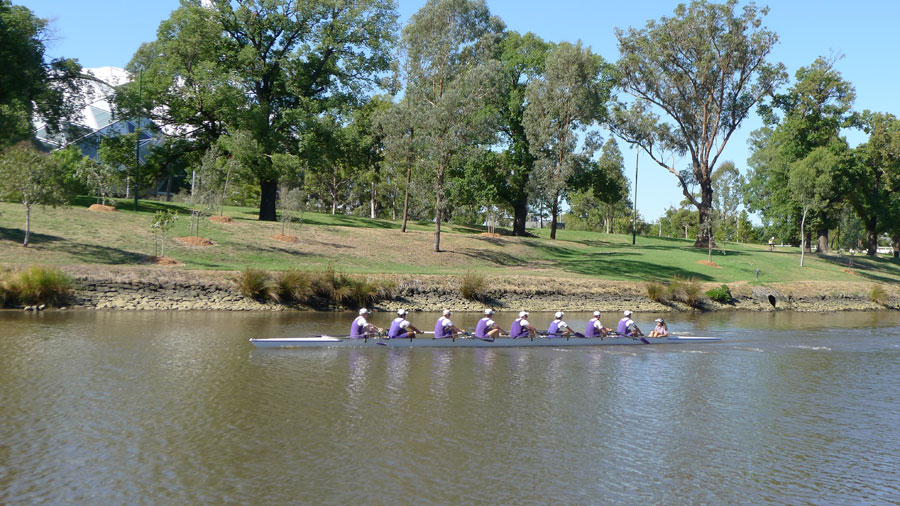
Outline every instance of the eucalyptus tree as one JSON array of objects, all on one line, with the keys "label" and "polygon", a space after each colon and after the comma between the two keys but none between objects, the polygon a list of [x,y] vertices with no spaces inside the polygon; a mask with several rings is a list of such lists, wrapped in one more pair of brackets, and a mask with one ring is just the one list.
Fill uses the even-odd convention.
[{"label": "eucalyptus tree", "polygon": [[[635,98],[631,105],[617,107],[610,127],[614,133],[644,151],[656,164],[672,173],[678,180],[685,198],[698,209],[700,222],[695,247],[707,248],[710,243],[708,222],[713,203],[712,172],[728,141],[760,99],[772,93],[786,78],[783,65],[769,62],[768,58],[778,39],[776,34],[762,26],[762,18],[769,9],[758,9],[752,1],[739,11],[736,0],[714,3],[703,0],[693,0],[690,4],[677,6],[673,16],[649,21],[644,29],[615,30],[621,57],[618,63],[620,88]],[[690,155],[690,171],[681,172],[670,162],[674,153]],[[699,187],[699,197],[689,189],[689,177],[694,179]]]},{"label": "eucalyptus tree", "polygon": [[[299,132],[307,122],[328,110],[352,105],[378,82],[381,73],[387,69],[396,30],[396,4],[390,0],[183,0],[181,7],[161,25],[156,41],[142,47],[129,66],[133,73],[144,67],[145,78],[149,77],[147,98],[141,103],[131,100],[132,110],[150,111],[165,123],[190,127],[208,143],[222,132],[241,130],[252,136],[264,156],[256,163],[248,165],[260,189],[259,220],[275,221],[279,173],[271,158],[278,153],[297,153]],[[133,82],[128,88],[132,97],[139,95]]]},{"label": "eucalyptus tree", "polygon": [[47,20],[38,18],[32,11],[22,5],[13,5],[10,0],[0,0],[0,94],[0,148],[12,145],[33,136],[34,120],[39,117],[44,122],[49,133],[57,132],[75,123],[86,98],[78,82],[82,77],[80,64],[74,59],[62,58],[50,59],[46,58],[46,42],[51,35]]},{"label": "eucalyptus tree", "polygon": [[429,0],[410,20],[402,31],[403,69],[406,84],[404,100],[408,100],[409,134],[416,152],[415,165],[433,183],[435,223],[434,251],[440,251],[441,222],[446,211],[445,188],[448,171],[462,167],[467,154],[480,144],[491,144],[495,130],[494,115],[483,114],[484,104],[495,90],[498,71],[496,61],[490,60],[504,24],[491,15],[483,0]]},{"label": "eucalyptus tree", "polygon": [[[612,82],[609,77],[608,66],[600,56],[583,47],[580,42],[574,44],[563,42],[554,47],[546,57],[543,75],[529,84],[526,93],[527,106],[523,118],[524,128],[527,135],[530,150],[535,159],[536,188],[547,196],[551,215],[550,239],[556,239],[557,220],[561,203],[577,171],[589,163],[596,147],[591,128],[604,119]],[[581,149],[576,148],[580,140],[584,142]]]},{"label": "eucalyptus tree", "polygon": [[[841,128],[851,126],[854,116],[851,110],[855,94],[852,84],[845,80],[834,66],[837,58],[818,58],[813,64],[799,69],[796,74],[797,82],[783,94],[773,95],[772,100],[761,105],[760,110],[766,123],[774,128],[754,134],[751,146],[749,193],[751,208],[762,210],[764,215],[775,215],[780,219],[791,215],[794,227],[804,207],[791,189],[791,170],[821,147],[830,150],[830,157],[821,152],[815,155],[817,160],[830,162],[818,167],[818,171],[836,171],[830,175],[816,174],[820,182],[815,186],[817,203],[811,216],[818,239],[818,249],[823,252],[829,250],[828,230],[836,225],[837,208],[842,205],[848,190],[847,184],[852,162],[848,144],[840,135]],[[826,179],[832,186],[823,185]]]},{"label": "eucalyptus tree", "polygon": [[733,236],[732,232],[737,232],[740,222],[740,216],[738,209],[743,199],[742,190],[745,184],[745,179],[732,161],[723,161],[713,172],[711,178],[714,199],[713,210],[718,213],[717,228],[721,231],[720,236],[725,237]]}]

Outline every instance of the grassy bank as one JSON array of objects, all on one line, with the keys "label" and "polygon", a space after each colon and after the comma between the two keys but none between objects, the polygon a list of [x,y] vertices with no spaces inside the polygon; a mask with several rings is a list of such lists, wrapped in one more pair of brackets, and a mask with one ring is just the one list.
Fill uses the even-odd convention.
[{"label": "grassy bank", "polygon": [[32,215],[32,247],[22,248],[24,206],[0,202],[0,263],[7,264],[142,266],[154,255],[154,237],[148,230],[154,212],[168,207],[179,210],[180,216],[167,244],[165,253],[180,264],[171,268],[238,271],[250,267],[269,270],[323,271],[331,266],[345,273],[462,275],[469,271],[491,276],[504,277],[523,275],[563,279],[586,277],[622,281],[666,281],[678,276],[710,283],[755,282],[757,268],[762,283],[801,281],[890,283],[900,281],[900,264],[888,258],[854,257],[851,270],[848,257],[807,255],[804,268],[800,268],[798,248],[780,248],[775,252],[768,252],[766,246],[726,243],[712,253],[712,265],[707,265],[707,251],[692,248],[692,240],[638,236],[636,246],[631,245],[631,236],[560,230],[556,241],[549,240],[546,230],[536,230],[536,238],[489,237],[478,227],[446,226],[442,235],[443,253],[432,252],[433,224],[413,223],[406,234],[400,232],[399,222],[347,216],[305,213],[303,225],[295,229],[296,244],[274,239],[281,231],[281,223],[258,222],[256,209],[229,207],[224,212],[234,222],[220,223],[203,220],[199,236],[213,240],[213,246],[189,246],[173,239],[189,235],[188,210],[181,205],[142,201],[140,212],[131,211],[132,201],[118,200],[116,212],[100,212],[87,209],[93,200],[85,198],[72,208],[36,209]]}]

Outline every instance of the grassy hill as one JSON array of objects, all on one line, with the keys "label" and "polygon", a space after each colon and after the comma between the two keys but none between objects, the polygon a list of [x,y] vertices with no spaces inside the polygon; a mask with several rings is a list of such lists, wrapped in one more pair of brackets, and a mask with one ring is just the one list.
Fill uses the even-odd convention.
[{"label": "grassy hill", "polygon": [[189,211],[183,205],[143,201],[139,212],[131,211],[132,201],[119,200],[116,212],[100,212],[87,209],[94,200],[84,198],[71,208],[35,208],[32,214],[32,247],[20,247],[24,234],[24,206],[0,202],[0,264],[91,265],[144,266],[154,254],[154,239],[149,229],[154,211],[166,208],[178,209],[180,216],[166,247],[166,255],[183,264],[179,269],[236,270],[252,267],[270,270],[297,269],[315,271],[331,266],[346,273],[372,273],[458,275],[470,270],[492,276],[525,275],[560,279],[587,277],[623,281],[666,281],[676,275],[708,282],[755,281],[755,270],[760,269],[760,282],[821,281],[865,281],[886,283],[900,281],[900,264],[891,259],[854,256],[852,269],[848,268],[850,257],[807,255],[803,269],[799,265],[800,256],[798,248],[779,248],[775,253],[760,245],[721,243],[712,255],[712,265],[706,265],[708,251],[691,248],[692,240],[638,236],[636,246],[631,246],[631,236],[561,230],[556,241],[548,239],[548,230],[535,230],[536,238],[490,237],[479,227],[446,225],[442,238],[443,253],[433,253],[433,223],[412,223],[407,233],[401,233],[398,222],[349,216],[305,213],[302,225],[294,230],[299,242],[289,243],[273,238],[281,232],[281,223],[257,222],[255,208],[227,207],[224,214],[235,221],[228,223],[202,222],[199,236],[213,240],[213,246],[190,246],[173,239],[189,233]]}]

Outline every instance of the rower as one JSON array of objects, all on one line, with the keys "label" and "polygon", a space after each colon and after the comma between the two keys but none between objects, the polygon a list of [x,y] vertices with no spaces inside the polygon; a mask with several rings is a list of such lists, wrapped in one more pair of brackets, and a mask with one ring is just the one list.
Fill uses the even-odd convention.
[{"label": "rower", "polygon": [[562,320],[565,312],[559,311],[555,313],[555,319],[551,323],[545,336],[549,338],[558,337],[567,337],[571,332],[566,322]]},{"label": "rower", "polygon": [[593,317],[588,321],[584,336],[588,338],[595,337],[599,337],[604,338],[608,336],[610,329],[603,326],[600,320],[601,315],[600,311],[593,311]]},{"label": "rower", "polygon": [[537,332],[536,328],[530,324],[527,319],[529,315],[528,311],[520,311],[519,316],[511,325],[510,332],[510,337],[514,339],[527,337],[531,336],[532,338]]},{"label": "rower", "polygon": [[504,332],[492,318],[494,311],[490,308],[484,310],[484,317],[480,319],[475,328],[475,336],[482,339],[496,339],[500,333]]},{"label": "rower", "polygon": [[624,317],[618,322],[617,333],[621,336],[634,337],[643,335],[642,331],[637,327],[631,316],[633,315],[633,311],[629,310],[624,310]]},{"label": "rower", "polygon": [[377,327],[367,321],[367,316],[371,313],[365,308],[361,308],[359,311],[359,315],[353,322],[351,326],[350,335],[350,339],[366,338],[371,337],[377,333],[383,332],[383,329]]},{"label": "rower", "polygon": [[464,333],[460,329],[453,325],[453,324],[449,317],[453,313],[448,309],[444,309],[441,317],[439,317],[435,325],[434,332],[434,339],[455,337],[458,334]]},{"label": "rower", "polygon": [[655,321],[657,325],[654,329],[649,335],[649,337],[668,337],[668,331],[666,322],[661,318],[656,318]]},{"label": "rower", "polygon": [[416,333],[423,333],[410,323],[406,318],[408,311],[404,309],[400,309],[397,311],[398,317],[393,320],[388,333],[388,338],[414,338]]}]

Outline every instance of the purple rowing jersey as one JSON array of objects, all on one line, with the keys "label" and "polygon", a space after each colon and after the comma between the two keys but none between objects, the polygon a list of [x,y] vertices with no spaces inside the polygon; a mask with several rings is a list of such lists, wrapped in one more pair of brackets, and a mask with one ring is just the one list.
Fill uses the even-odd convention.
[{"label": "purple rowing jersey", "polygon": [[441,316],[437,321],[434,328],[435,334],[435,338],[446,338],[451,337],[452,331],[452,323],[447,317]]},{"label": "purple rowing jersey", "polygon": [[366,319],[359,315],[353,322],[351,326],[350,335],[351,338],[361,338],[366,337],[366,331],[367,323]]},{"label": "purple rowing jersey", "polygon": [[487,329],[488,323],[492,320],[488,317],[484,317],[479,320],[476,326],[475,332],[475,336],[481,338],[487,338]]},{"label": "purple rowing jersey", "polygon": [[585,337],[594,337],[602,335],[597,327],[600,319],[595,317],[589,320],[585,331]]},{"label": "purple rowing jersey", "polygon": [[511,324],[510,331],[510,337],[515,338],[524,337],[528,335],[528,331],[527,326],[522,325],[523,318],[518,318]]},{"label": "purple rowing jersey", "polygon": [[633,321],[628,317],[624,317],[618,322],[617,331],[619,335],[629,336],[629,337],[633,335],[632,326],[633,328]]},{"label": "purple rowing jersey", "polygon": [[[404,318],[398,317],[393,320],[388,334],[388,338],[407,337],[408,332],[406,328],[409,324]],[[406,325],[402,324],[406,323]]]},{"label": "purple rowing jersey", "polygon": [[562,320],[558,319],[554,319],[551,323],[547,331],[548,336],[557,335],[559,334],[559,325]]}]

